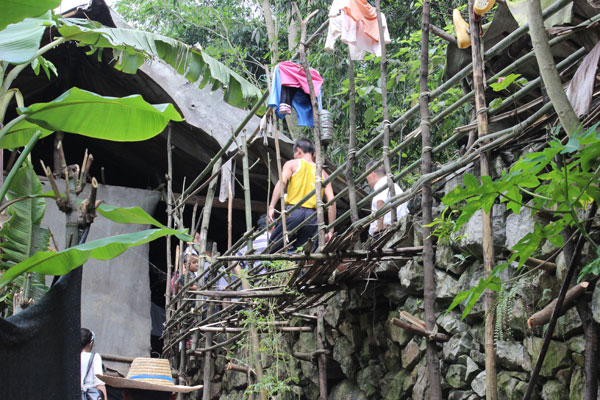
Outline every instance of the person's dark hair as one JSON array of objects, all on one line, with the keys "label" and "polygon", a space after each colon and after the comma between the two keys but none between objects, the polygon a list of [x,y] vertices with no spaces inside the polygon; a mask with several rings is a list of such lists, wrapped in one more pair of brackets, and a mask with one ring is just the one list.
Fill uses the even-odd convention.
[{"label": "person's dark hair", "polygon": [[[385,176],[386,174],[384,165],[382,164],[376,168],[373,172],[374,172],[379,176]],[[366,170],[368,170],[380,160],[372,160],[368,162],[366,166]]]},{"label": "person's dark hair", "polygon": [[130,389],[124,389],[123,391],[127,392],[129,399],[134,400],[169,400],[172,394],[171,392],[153,391],[148,390]]},{"label": "person's dark hair", "polygon": [[91,342],[95,339],[95,337],[94,333],[90,330],[86,328],[81,328],[81,348],[82,350]]},{"label": "person's dark hair", "polygon": [[304,153],[308,153],[314,156],[315,152],[315,148],[313,143],[310,139],[304,138],[299,138],[301,139],[297,139],[293,147],[293,150],[295,153],[298,148],[302,150]]},{"label": "person's dark hair", "polygon": [[263,214],[259,216],[257,223],[257,228],[260,230],[266,227],[266,219],[267,215],[265,214]]}]

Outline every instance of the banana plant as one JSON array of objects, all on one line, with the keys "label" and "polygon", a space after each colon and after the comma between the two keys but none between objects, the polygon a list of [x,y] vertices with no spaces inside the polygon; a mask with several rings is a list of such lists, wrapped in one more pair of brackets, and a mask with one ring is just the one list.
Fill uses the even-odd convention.
[{"label": "banana plant", "polygon": [[[43,55],[49,51],[67,42],[74,42],[79,46],[89,46],[91,55],[95,52],[113,51],[114,67],[126,73],[134,73],[148,59],[161,59],[192,82],[200,80],[200,86],[210,84],[214,90],[223,87],[225,101],[235,106],[246,107],[261,96],[261,91],[232,70],[201,51],[170,38],[138,30],[106,27],[94,21],[66,18],[53,14],[52,9],[59,5],[60,0],[11,0],[11,5],[0,17],[0,148],[10,149],[25,146],[21,154],[0,189],[0,202],[9,201],[0,208],[7,208],[8,221],[3,224],[0,235],[4,240],[1,257],[0,300],[8,300],[11,286],[16,284],[27,289],[34,282],[38,289],[41,274],[62,275],[81,265],[90,258],[103,259],[114,258],[130,247],[140,245],[165,235],[175,235],[187,242],[190,238],[182,231],[168,229],[140,209],[106,209],[103,215],[119,223],[139,223],[155,225],[154,229],[101,239],[59,251],[48,247],[48,233],[39,226],[44,212],[42,192],[28,157],[31,150],[39,139],[58,131],[112,141],[142,141],[158,135],[170,121],[183,121],[172,104],[149,104],[139,95],[118,98],[103,96],[74,87],[49,102],[25,105],[23,93],[12,85],[23,70],[31,66],[37,74],[42,68],[48,76],[60,73]],[[15,103],[17,118],[5,122],[6,112]],[[42,38],[48,30],[56,37],[42,47]]]}]

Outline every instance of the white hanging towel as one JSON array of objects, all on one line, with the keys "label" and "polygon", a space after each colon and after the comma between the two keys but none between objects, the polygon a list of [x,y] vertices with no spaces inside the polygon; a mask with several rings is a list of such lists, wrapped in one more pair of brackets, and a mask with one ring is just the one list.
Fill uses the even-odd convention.
[{"label": "white hanging towel", "polygon": [[[365,32],[362,21],[356,21],[347,15],[345,9],[352,0],[334,0],[330,9],[329,14],[330,21],[329,22],[328,34],[325,45],[325,50],[332,51],[338,38],[349,46],[350,56],[352,60],[364,60],[365,51],[380,57],[381,51],[380,43],[367,35]],[[384,40],[386,44],[392,43],[387,27],[387,23],[385,15],[381,14],[384,31]]]}]

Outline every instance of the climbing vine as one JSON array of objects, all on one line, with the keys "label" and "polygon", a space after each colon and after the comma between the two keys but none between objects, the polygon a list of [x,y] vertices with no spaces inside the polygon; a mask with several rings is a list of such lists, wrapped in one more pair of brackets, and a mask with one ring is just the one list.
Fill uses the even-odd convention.
[{"label": "climbing vine", "polygon": [[[262,378],[249,382],[245,394],[250,395],[264,393],[269,398],[277,397],[290,398],[295,398],[295,387],[299,382],[297,377],[288,373],[291,363],[295,362],[290,351],[282,346],[282,333],[278,331],[278,302],[273,298],[258,298],[253,300],[253,305],[239,312],[242,321],[240,325],[244,328],[243,336],[228,354],[228,360],[239,364],[251,366],[257,362],[263,363],[263,374]],[[296,265],[282,260],[272,262],[262,262],[266,270],[273,274],[266,277],[263,286],[281,286],[291,296],[301,300],[301,295],[285,286],[290,277],[291,272],[286,270]],[[259,333],[259,345],[256,353],[251,343],[251,328],[255,328]]]}]

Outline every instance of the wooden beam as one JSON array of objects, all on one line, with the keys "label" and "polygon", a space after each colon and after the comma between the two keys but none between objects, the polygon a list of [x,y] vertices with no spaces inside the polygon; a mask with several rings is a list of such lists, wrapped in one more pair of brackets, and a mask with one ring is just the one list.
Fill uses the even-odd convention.
[{"label": "wooden beam", "polygon": [[[587,282],[582,282],[579,284],[574,286],[568,290],[565,296],[563,304],[559,315],[564,314],[567,310],[575,305],[576,300],[584,294],[590,284]],[[554,300],[541,310],[532,315],[527,321],[527,324],[530,329],[536,326],[542,326],[549,322],[557,301],[555,298]]]}]

